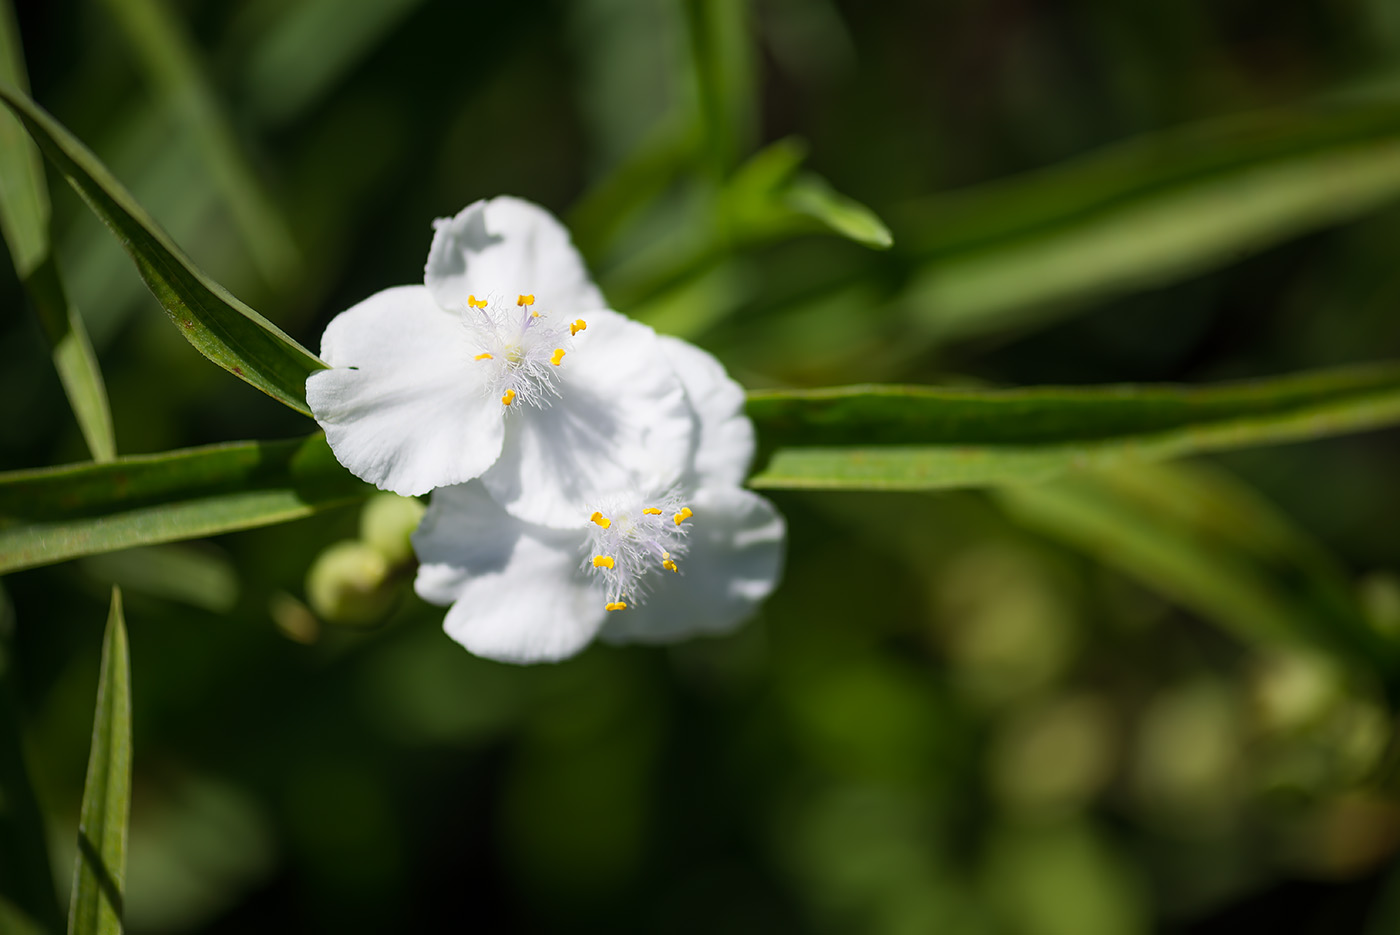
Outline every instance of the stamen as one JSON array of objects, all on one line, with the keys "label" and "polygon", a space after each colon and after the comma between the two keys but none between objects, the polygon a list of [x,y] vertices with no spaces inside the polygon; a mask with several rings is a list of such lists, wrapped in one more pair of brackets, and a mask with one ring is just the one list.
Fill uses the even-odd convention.
[{"label": "stamen", "polygon": [[[501,398],[502,403],[506,406],[510,406],[514,401],[517,395],[514,389],[508,389]],[[677,523],[681,522],[678,518]]]},{"label": "stamen", "polygon": [[670,552],[664,550],[662,554],[663,559],[662,566],[666,569],[678,573],[678,568],[675,562],[671,558]]},{"label": "stamen", "polygon": [[625,602],[619,601],[614,602],[610,602],[605,605],[605,611],[613,611],[626,609],[627,605]]},{"label": "stamen", "polygon": [[518,296],[517,303],[518,306],[530,306],[534,304],[535,300],[535,296],[532,294],[523,294]]},{"label": "stamen", "polygon": [[683,522],[694,515],[693,511],[687,507],[683,507],[680,511],[674,514],[673,518],[675,524],[679,526]]},{"label": "stamen", "polygon": [[590,518],[591,521],[605,529],[609,528],[611,525],[611,520],[608,518],[603,516],[600,511],[595,511]]},{"label": "stamen", "polygon": [[594,568],[604,568],[613,569],[615,566],[615,560],[612,556],[598,555],[593,558],[592,563]]},{"label": "stamen", "polygon": [[571,323],[570,327],[571,336],[576,336],[579,331],[586,330],[587,324],[583,319],[578,319]]},{"label": "stamen", "polygon": [[555,349],[551,358],[551,363],[555,366],[559,366],[565,354],[564,349]]},{"label": "stamen", "polygon": [[652,507],[644,508],[642,512],[649,515],[660,515],[663,511],[659,508]]},{"label": "stamen", "polygon": [[484,352],[479,354],[474,357],[474,360],[486,360],[493,359],[493,355],[490,353]]},{"label": "stamen", "polygon": [[488,303],[487,299],[482,299],[478,300],[474,295],[469,295],[468,303],[470,307],[483,309],[487,307]]}]

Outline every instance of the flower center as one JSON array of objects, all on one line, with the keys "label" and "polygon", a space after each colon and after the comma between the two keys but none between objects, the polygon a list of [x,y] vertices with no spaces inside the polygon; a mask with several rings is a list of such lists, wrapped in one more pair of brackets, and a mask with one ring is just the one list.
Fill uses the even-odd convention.
[{"label": "flower center", "polygon": [[606,609],[612,612],[645,602],[649,574],[657,571],[679,573],[678,560],[684,558],[687,550],[688,521],[695,515],[674,493],[647,499],[628,493],[603,503],[591,513],[587,549],[581,566],[602,583],[606,596]]},{"label": "flower center", "polygon": [[468,307],[463,319],[471,344],[477,350],[469,364],[485,374],[484,391],[488,397],[499,397],[502,405],[508,407],[518,402],[542,408],[560,396],[559,369],[572,347],[571,339],[587,325],[581,318],[567,324],[554,322],[549,314],[534,310],[535,298],[532,294],[518,295],[513,307],[499,300],[469,296]]}]

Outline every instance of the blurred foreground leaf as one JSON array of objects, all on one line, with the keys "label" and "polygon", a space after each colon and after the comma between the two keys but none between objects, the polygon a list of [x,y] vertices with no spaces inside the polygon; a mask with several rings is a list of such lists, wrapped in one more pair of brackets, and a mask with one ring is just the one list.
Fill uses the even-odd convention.
[{"label": "blurred foreground leaf", "polygon": [[937,197],[916,207],[897,228],[902,242],[925,260],[900,302],[927,338],[942,341],[995,333],[1037,322],[1073,303],[1164,283],[1222,265],[1310,230],[1345,221],[1400,196],[1400,107],[1393,105],[1322,109],[1254,115],[1152,136],[1025,176]]},{"label": "blurred foreground leaf", "polygon": [[68,931],[72,935],[105,935],[122,932],[123,894],[126,872],[127,837],[131,779],[131,712],[129,659],[120,590],[114,587],[103,647],[92,738],[78,830],[78,848],[70,903]]},{"label": "blurred foreground leaf", "polygon": [[994,496],[1014,518],[1087,553],[1252,642],[1310,645],[1377,671],[1391,682],[1400,671],[1400,646],[1373,629],[1347,576],[1328,554],[1257,494],[1222,471],[1191,464],[1139,464],[1106,471],[1085,472],[1044,485],[1018,485],[999,488]]},{"label": "blurred foreground leaf", "polygon": [[142,67],[199,145],[203,160],[264,278],[273,286],[284,288],[299,271],[299,255],[290,230],[243,154],[230,122],[197,61],[197,51],[163,0],[107,0],[107,4],[123,29]]},{"label": "blurred foreground leaf", "polygon": [[749,395],[748,410],[772,459],[750,482],[755,487],[843,488],[912,490],[983,486],[1048,479],[1071,468],[1101,465],[1123,460],[1154,460],[1194,453],[1320,437],[1400,422],[1400,365],[1385,364],[1202,387],[1130,385],[1077,388],[1050,387],[997,390],[968,390],[904,386],[866,386],[794,391],[759,391]]},{"label": "blurred foreground leaf", "polygon": [[20,118],[39,145],[104,223],[111,229],[135,263],[143,279],[187,340],[206,357],[289,407],[308,415],[303,387],[308,374],[324,366],[314,355],[196,269],[89,150],[29,97],[11,87],[0,85],[0,97]]},{"label": "blurred foreground leaf", "polygon": [[[0,224],[18,275],[25,288],[51,348],[54,364],[93,459],[103,461],[115,457],[114,431],[105,386],[84,323],[67,299],[54,257],[50,235],[51,211],[40,155],[16,116],[0,111]],[[0,82],[26,89],[27,79],[20,40],[9,0],[0,0]]]},{"label": "blurred foreground leaf", "polygon": [[143,456],[124,457],[104,465],[78,465],[0,474],[0,573],[133,546],[189,539],[294,520],[325,509],[359,501],[374,491],[340,467],[320,434],[299,440],[231,443]]}]

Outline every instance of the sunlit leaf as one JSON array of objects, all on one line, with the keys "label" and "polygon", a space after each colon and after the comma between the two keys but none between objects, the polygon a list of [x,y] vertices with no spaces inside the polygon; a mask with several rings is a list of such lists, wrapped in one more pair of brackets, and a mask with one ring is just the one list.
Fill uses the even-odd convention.
[{"label": "sunlit leaf", "polygon": [[[41,156],[18,119],[8,112],[0,112],[0,227],[21,280],[51,348],[54,364],[93,459],[108,460],[115,456],[114,432],[105,386],[82,319],[68,301],[54,256],[50,236],[50,207]],[[0,0],[0,81],[21,88],[28,86],[20,40],[9,0]]]},{"label": "sunlit leaf", "polygon": [[0,98],[19,116],[40,147],[121,242],[152,291],[186,339],[211,360],[286,405],[309,416],[303,387],[308,374],[324,366],[317,358],[253,310],[244,305],[194,267],[85,146],[27,96],[11,87],[0,86]]},{"label": "sunlit leaf", "polygon": [[78,829],[78,847],[70,902],[68,926],[69,935],[113,935],[122,931],[123,894],[125,884],[132,759],[130,673],[127,640],[119,589],[113,587],[110,611],[103,646],[92,737]]},{"label": "sunlit leaf", "polygon": [[750,483],[756,487],[853,488],[914,490],[982,486],[1048,479],[1072,468],[1314,438],[1400,422],[1400,366],[1386,365],[1343,369],[1205,387],[1133,386],[975,390],[880,386],[751,393],[748,407],[771,458]]},{"label": "sunlit leaf", "polygon": [[374,490],[348,474],[337,462],[320,434],[301,440],[232,443],[143,456],[125,457],[103,465],[78,465],[0,474],[0,572],[137,546],[195,538],[298,519],[329,508],[359,501]]}]

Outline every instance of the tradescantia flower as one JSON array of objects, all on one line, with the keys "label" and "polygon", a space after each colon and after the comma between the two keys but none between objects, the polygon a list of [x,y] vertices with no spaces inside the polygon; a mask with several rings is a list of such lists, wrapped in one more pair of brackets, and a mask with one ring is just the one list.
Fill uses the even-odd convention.
[{"label": "tradescantia flower", "polygon": [[754,452],[753,429],[743,412],[743,393],[710,355],[677,339],[659,338],[664,358],[682,381],[698,436],[689,465],[675,484],[625,485],[587,501],[574,516],[576,529],[551,528],[512,516],[479,481],[438,489],[412,541],[421,563],[414,587],[426,601],[451,606],[444,623],[447,633],[473,653],[502,661],[525,662],[556,660],[575,654],[597,635],[608,641],[660,642],[707,632],[722,632],[740,623],[774,587],[781,569],[785,531],[783,520],[767,500],[740,487]]},{"label": "tradescantia flower", "polygon": [[501,197],[472,204],[453,218],[436,221],[423,284],[378,292],[334,318],[322,338],[321,357],[331,366],[308,377],[306,399],[338,460],[359,477],[405,496],[477,479],[506,512],[546,527],[584,527],[578,509],[612,490],[639,483],[666,488],[677,483],[694,454],[694,416],[681,384],[652,330],[608,309],[562,226],[545,210],[517,198]]}]

